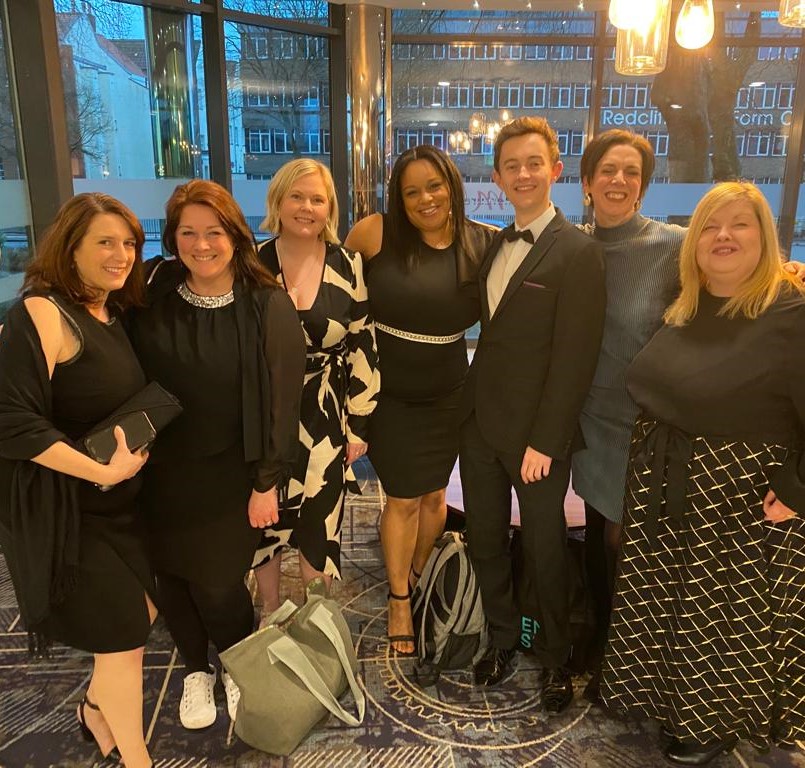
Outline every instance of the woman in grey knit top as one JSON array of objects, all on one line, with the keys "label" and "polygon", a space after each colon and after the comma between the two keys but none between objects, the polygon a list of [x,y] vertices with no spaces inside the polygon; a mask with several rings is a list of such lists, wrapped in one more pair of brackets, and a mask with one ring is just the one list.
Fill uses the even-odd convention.
[{"label": "woman in grey knit top", "polygon": [[[587,448],[575,454],[572,463],[573,487],[585,502],[586,526],[586,567],[596,618],[598,655],[604,651],[614,583],[615,562],[619,544],[626,469],[630,439],[638,410],[625,389],[625,368],[661,326],[663,313],[676,296],[678,284],[678,254],[686,229],[645,218],[638,211],[654,170],[654,154],[650,144],[642,137],[617,128],[598,135],[587,146],[580,164],[585,201],[594,211],[594,224],[588,227],[590,234],[605,244],[607,305],[604,333],[596,374],[580,418]],[[597,700],[598,677],[596,673],[584,695]]]}]

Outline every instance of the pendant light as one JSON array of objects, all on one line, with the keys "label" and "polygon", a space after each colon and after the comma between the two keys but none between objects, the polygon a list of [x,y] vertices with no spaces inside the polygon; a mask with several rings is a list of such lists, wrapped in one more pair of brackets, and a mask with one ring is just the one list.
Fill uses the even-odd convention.
[{"label": "pendant light", "polygon": [[805,0],[781,0],[778,19],[778,24],[789,27],[805,28]]},{"label": "pendant light", "polygon": [[686,0],[679,14],[675,29],[676,40],[681,47],[688,49],[698,49],[706,45],[712,40],[714,33],[714,14],[712,0]]},{"label": "pendant light", "polygon": [[627,30],[619,29],[616,37],[615,69],[621,75],[650,75],[659,73],[666,67],[670,22],[671,0],[657,0],[652,3],[654,12],[649,19],[647,14],[642,17],[639,25]]},{"label": "pendant light", "polygon": [[647,25],[657,12],[658,0],[610,0],[608,15],[610,23],[618,29],[632,29]]}]

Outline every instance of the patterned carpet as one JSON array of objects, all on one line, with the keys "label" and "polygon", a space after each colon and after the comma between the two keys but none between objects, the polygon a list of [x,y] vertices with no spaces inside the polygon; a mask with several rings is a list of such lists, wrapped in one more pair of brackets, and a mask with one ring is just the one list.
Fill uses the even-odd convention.
[{"label": "patterned carpet", "polygon": [[[657,724],[619,718],[578,698],[564,715],[550,719],[541,711],[536,669],[530,656],[519,657],[519,673],[496,690],[474,690],[469,673],[450,673],[429,689],[419,689],[410,678],[412,660],[394,658],[384,641],[386,585],[378,538],[380,492],[367,463],[356,468],[364,493],[350,502],[344,529],[344,581],[334,587],[352,629],[360,664],[360,676],[368,697],[366,721],[354,730],[328,719],[290,758],[274,758],[248,748],[231,733],[220,685],[216,688],[219,716],[214,726],[202,732],[186,732],[179,726],[177,714],[183,673],[164,625],[158,622],[148,643],[145,661],[145,720],[151,752],[158,768],[516,768],[539,765],[544,768],[649,768],[667,765],[661,756]],[[100,761],[93,745],[81,740],[75,721],[75,708],[89,677],[91,657],[59,646],[49,662],[30,662],[8,575],[0,557],[0,768],[112,768],[114,761]],[[713,768],[805,768],[805,751],[792,753],[774,750],[763,756],[743,742],[734,753],[716,759]],[[287,558],[285,585],[292,598],[302,597],[293,558]],[[575,685],[579,694],[586,680],[578,678]]]}]

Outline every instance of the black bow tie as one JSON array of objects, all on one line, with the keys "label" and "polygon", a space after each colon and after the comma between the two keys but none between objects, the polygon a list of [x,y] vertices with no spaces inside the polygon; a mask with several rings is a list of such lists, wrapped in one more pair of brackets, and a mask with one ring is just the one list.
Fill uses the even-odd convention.
[{"label": "black bow tie", "polygon": [[502,230],[503,236],[507,241],[512,242],[521,239],[531,244],[534,244],[534,238],[531,230],[529,229],[519,230],[515,229],[514,225],[512,224]]}]

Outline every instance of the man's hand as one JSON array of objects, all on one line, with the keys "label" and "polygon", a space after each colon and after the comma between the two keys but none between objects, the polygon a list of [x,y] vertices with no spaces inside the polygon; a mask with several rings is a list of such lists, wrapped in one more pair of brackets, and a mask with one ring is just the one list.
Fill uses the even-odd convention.
[{"label": "man's hand", "polygon": [[552,458],[530,447],[526,448],[521,467],[521,477],[524,483],[529,483],[539,481],[548,475],[551,467]]}]

